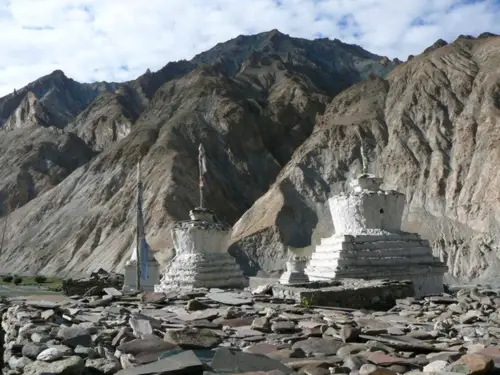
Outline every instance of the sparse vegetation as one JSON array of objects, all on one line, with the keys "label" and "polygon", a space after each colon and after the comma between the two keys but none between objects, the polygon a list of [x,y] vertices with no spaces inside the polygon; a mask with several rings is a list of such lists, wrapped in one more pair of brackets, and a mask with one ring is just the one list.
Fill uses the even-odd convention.
[{"label": "sparse vegetation", "polygon": [[46,277],[42,275],[38,275],[34,277],[34,281],[39,284],[42,284],[46,282],[47,281],[47,277]]},{"label": "sparse vegetation", "polygon": [[7,283],[11,283],[13,279],[13,276],[11,275],[6,275],[2,276],[2,281]]},{"label": "sparse vegetation", "polygon": [[302,297],[301,301],[301,305],[304,307],[309,308],[312,306],[312,297],[310,298]]},{"label": "sparse vegetation", "polygon": [[0,277],[0,284],[14,284],[20,286],[34,286],[43,287],[43,289],[47,289],[53,291],[60,291],[62,287],[62,279],[55,277],[47,277],[42,275],[30,276],[5,275],[4,275]]}]

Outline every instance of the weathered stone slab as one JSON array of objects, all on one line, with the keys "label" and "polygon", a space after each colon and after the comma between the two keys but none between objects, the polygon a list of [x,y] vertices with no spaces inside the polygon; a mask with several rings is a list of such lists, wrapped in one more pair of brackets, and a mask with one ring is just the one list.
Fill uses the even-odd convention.
[{"label": "weathered stone slab", "polygon": [[240,293],[224,292],[213,292],[208,294],[205,296],[213,301],[226,305],[236,306],[253,304],[253,299],[249,296]]},{"label": "weathered stone slab", "polygon": [[192,351],[185,351],[157,361],[143,365],[120,370],[115,374],[120,375],[135,375],[158,374],[166,375],[173,374],[181,374],[185,375],[194,374],[198,374],[202,370],[203,364]]},{"label": "weathered stone slab", "polygon": [[137,319],[131,318],[129,321],[130,325],[133,330],[135,337],[140,338],[142,338],[153,334],[153,331],[150,323],[149,320],[141,319]]},{"label": "weathered stone slab", "polygon": [[209,309],[197,311],[189,312],[180,306],[179,308],[171,308],[170,310],[175,313],[180,320],[187,322],[196,321],[194,320],[211,319],[215,318],[219,315],[219,311],[215,309]]},{"label": "weathered stone slab", "polygon": [[374,340],[385,344],[394,348],[398,350],[407,351],[424,352],[428,352],[443,351],[442,349],[421,340],[416,339],[409,337],[404,336],[394,337],[396,336],[382,335],[375,336],[367,335],[360,335],[360,339],[361,338],[368,340]]},{"label": "weathered stone slab", "polygon": [[122,344],[117,347],[118,350],[124,353],[128,354],[137,355],[141,353],[156,353],[173,349],[178,347],[175,343],[167,342],[155,336],[145,338],[141,339],[136,339]]},{"label": "weathered stone slab", "polygon": [[344,279],[339,281],[327,282],[313,282],[305,284],[289,285],[283,285],[277,284],[273,286],[273,294],[275,297],[292,299],[299,303],[304,303],[310,305],[343,307],[357,309],[386,310],[394,306],[397,299],[409,297],[414,295],[413,287],[411,282],[406,281],[373,280],[351,279]]},{"label": "weathered stone slab", "polygon": [[213,331],[209,329],[186,328],[181,330],[171,330],[166,332],[164,336],[164,340],[168,342],[174,343],[184,349],[200,349],[213,348],[217,346],[222,342],[222,338]]},{"label": "weathered stone slab", "polygon": [[332,355],[336,354],[339,349],[344,345],[342,341],[334,339],[314,338],[309,338],[306,340],[302,340],[297,342],[293,344],[292,349],[300,349],[304,351],[308,355],[320,354],[325,356]]},{"label": "weathered stone slab", "polygon": [[280,362],[265,356],[241,352],[233,352],[226,348],[218,348],[212,362],[211,366],[214,372],[227,373],[235,374],[240,373],[262,371],[269,371],[278,370],[283,372],[286,374],[292,374],[294,371]]}]

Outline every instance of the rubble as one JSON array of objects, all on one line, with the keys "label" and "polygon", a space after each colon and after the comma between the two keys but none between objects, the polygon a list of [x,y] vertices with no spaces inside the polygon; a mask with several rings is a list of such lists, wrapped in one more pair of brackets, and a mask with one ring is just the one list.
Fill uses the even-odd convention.
[{"label": "rubble", "polygon": [[146,292],[141,296],[125,296],[114,290],[68,299],[64,302],[8,301],[1,306],[4,337],[3,354],[3,374],[118,374],[122,375],[159,374],[229,374],[248,373],[271,374],[350,374],[354,375],[439,374],[485,375],[500,370],[500,291],[476,288],[420,299],[411,297],[400,299],[388,311],[332,307],[315,308],[271,295],[258,293],[201,289],[180,291],[161,296]]},{"label": "rubble", "polygon": [[99,270],[91,273],[90,277],[79,279],[65,279],[62,283],[62,293],[67,296],[84,295],[87,293],[91,293],[100,294],[106,288],[112,288],[121,289],[124,282],[124,277],[122,274],[112,273],[106,271],[100,268]]}]

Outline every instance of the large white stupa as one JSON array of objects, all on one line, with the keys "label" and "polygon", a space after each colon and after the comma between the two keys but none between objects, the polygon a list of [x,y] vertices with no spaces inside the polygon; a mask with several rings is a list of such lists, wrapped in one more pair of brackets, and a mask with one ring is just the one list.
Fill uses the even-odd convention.
[{"label": "large white stupa", "polygon": [[448,268],[439,259],[434,257],[429,242],[421,238],[418,234],[401,231],[402,216],[405,206],[405,196],[397,191],[386,191],[381,189],[382,179],[368,173],[364,173],[351,183],[352,192],[334,196],[328,200],[335,232],[331,237],[322,239],[313,253],[305,272],[311,281],[345,278],[413,280],[416,296],[439,294],[443,292],[443,277]]}]

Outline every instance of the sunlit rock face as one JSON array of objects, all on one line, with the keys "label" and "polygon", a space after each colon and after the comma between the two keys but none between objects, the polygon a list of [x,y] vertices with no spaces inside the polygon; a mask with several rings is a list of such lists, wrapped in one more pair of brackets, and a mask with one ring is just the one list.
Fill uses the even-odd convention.
[{"label": "sunlit rock face", "polygon": [[385,191],[380,189],[382,180],[372,175],[363,174],[351,184],[352,192],[348,194],[340,194],[330,198],[329,203],[335,232],[331,237],[323,238],[315,250],[305,271],[311,281],[341,278],[384,279],[409,279],[413,281],[416,296],[443,293],[443,276],[447,269],[437,258],[433,257],[431,248],[428,241],[422,239],[418,234],[401,231],[401,224],[405,203],[404,195],[395,191]]},{"label": "sunlit rock face", "polygon": [[195,209],[190,212],[190,220],[176,223],[172,231],[172,236],[176,252],[175,258],[167,265],[160,284],[155,287],[155,291],[163,291],[178,287],[197,288],[201,287],[212,288],[244,288],[247,284],[247,280],[235,260],[227,251],[228,243],[231,233],[231,227],[227,224],[217,220],[213,211],[205,209]]}]

